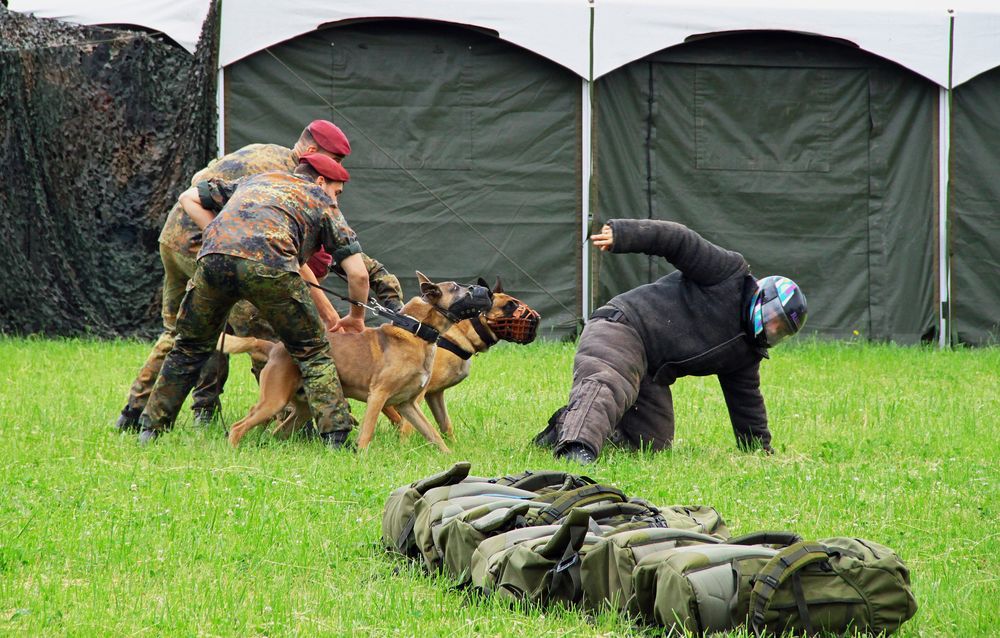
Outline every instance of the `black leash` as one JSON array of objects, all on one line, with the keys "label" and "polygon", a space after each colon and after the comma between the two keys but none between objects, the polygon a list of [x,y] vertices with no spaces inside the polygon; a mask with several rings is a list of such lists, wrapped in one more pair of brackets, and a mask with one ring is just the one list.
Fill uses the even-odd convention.
[{"label": "black leash", "polygon": [[307,285],[317,288],[342,300],[354,306],[366,309],[386,319],[393,325],[403,329],[430,343],[437,343],[440,334],[438,330],[411,317],[394,311],[381,305],[377,300],[371,299],[367,303],[352,299],[324,286],[303,280]]}]

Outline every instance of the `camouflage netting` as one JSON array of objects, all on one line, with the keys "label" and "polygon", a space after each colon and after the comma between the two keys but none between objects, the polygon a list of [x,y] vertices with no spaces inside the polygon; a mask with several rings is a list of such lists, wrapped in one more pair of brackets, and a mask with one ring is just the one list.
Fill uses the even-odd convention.
[{"label": "camouflage netting", "polygon": [[158,331],[160,268],[157,240],[165,215],[191,175],[207,163],[215,151],[215,76],[218,29],[215,8],[208,14],[196,55],[157,37],[130,30],[84,27],[12,13],[0,6],[0,161],[3,167],[0,200],[0,332],[20,334],[123,336],[148,336]]}]

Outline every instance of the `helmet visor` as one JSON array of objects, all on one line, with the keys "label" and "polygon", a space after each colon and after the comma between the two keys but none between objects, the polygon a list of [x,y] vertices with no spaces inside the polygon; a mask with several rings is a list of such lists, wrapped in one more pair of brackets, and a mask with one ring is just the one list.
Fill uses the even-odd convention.
[{"label": "helmet visor", "polygon": [[764,301],[760,309],[760,316],[762,323],[764,336],[769,347],[773,347],[789,336],[794,335],[797,331],[787,316],[779,298],[776,296]]}]

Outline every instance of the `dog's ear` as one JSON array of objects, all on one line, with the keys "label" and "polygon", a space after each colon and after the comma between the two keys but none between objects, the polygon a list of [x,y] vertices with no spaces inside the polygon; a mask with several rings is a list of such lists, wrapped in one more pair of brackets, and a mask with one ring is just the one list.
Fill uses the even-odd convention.
[{"label": "dog's ear", "polygon": [[493,288],[493,293],[504,293],[501,280],[499,275],[497,275],[495,284]]},{"label": "dog's ear", "polygon": [[439,286],[433,282],[422,273],[420,271],[416,271],[416,273],[420,286],[421,295],[430,302],[435,303],[441,298],[442,294]]},{"label": "dog's ear", "polygon": [[477,280],[477,285],[488,288],[489,286],[485,279],[484,278],[480,276]]}]

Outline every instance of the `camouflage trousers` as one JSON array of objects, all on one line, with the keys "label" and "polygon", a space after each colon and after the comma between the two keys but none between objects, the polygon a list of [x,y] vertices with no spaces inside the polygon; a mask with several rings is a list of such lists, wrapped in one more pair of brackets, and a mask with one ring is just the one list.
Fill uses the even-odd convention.
[{"label": "camouflage trousers", "polygon": [[599,319],[589,321],[580,337],[573,367],[573,382],[567,406],[560,417],[560,438],[556,451],[571,442],[584,442],[598,454],[606,442],[632,449],[643,447],[658,450],[671,446],[674,435],[674,414],[670,386],[654,384],[648,371],[644,345],[635,330],[626,323]]},{"label": "camouflage trousers", "polygon": [[[188,282],[196,270],[196,262],[193,257],[160,244],[160,254],[164,270],[161,313],[163,330],[130,388],[126,408],[138,413],[143,410],[165,359],[174,346],[176,335],[176,324],[177,316]],[[228,375],[228,357],[216,351],[202,369],[194,387],[192,410],[214,409],[218,407],[219,399]]]},{"label": "camouflage trousers", "polygon": [[241,299],[251,302],[273,328],[300,369],[306,394],[318,432],[349,431],[355,423],[343,393],[322,324],[305,283],[297,272],[281,271],[251,260],[220,254],[209,254],[200,259],[181,304],[177,320],[177,338],[174,347],[167,356],[143,414],[144,425],[155,430],[165,430],[171,427],[202,366],[214,351],[230,309]]}]

